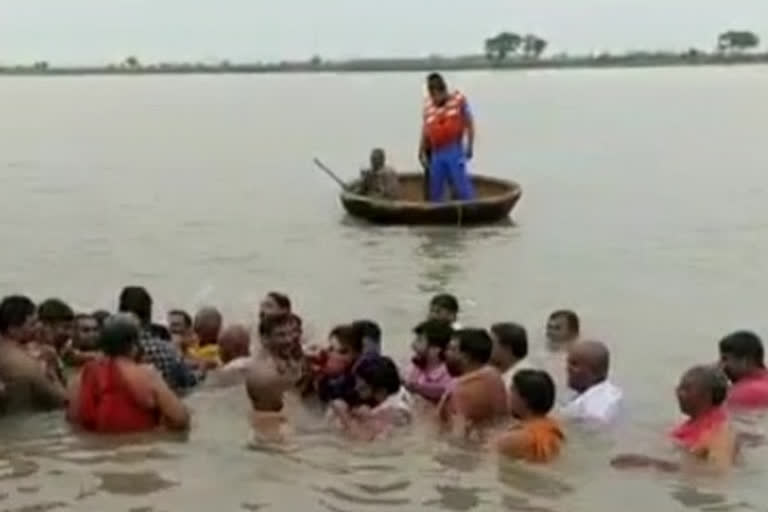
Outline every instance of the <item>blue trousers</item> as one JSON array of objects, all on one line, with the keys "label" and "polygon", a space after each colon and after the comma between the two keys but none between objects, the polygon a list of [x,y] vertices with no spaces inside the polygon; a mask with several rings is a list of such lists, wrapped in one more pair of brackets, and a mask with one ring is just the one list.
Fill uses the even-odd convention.
[{"label": "blue trousers", "polygon": [[431,202],[439,202],[444,200],[446,184],[451,184],[457,200],[469,200],[475,198],[472,183],[467,173],[466,160],[462,143],[457,143],[447,146],[432,150],[429,171],[429,197]]}]

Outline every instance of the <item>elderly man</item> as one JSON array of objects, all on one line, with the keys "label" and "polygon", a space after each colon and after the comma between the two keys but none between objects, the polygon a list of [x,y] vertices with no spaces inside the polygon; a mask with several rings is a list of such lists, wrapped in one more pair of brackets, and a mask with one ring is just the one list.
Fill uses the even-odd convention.
[{"label": "elderly man", "polygon": [[393,200],[399,199],[401,195],[399,179],[396,172],[386,163],[386,157],[383,149],[377,148],[371,152],[370,159],[370,168],[362,171],[361,176],[359,193],[363,195],[384,199]]},{"label": "elderly man", "polygon": [[210,386],[230,386],[242,382],[247,372],[255,364],[255,359],[251,357],[250,351],[251,339],[249,330],[241,324],[234,324],[224,329],[219,338],[219,354],[221,366],[207,374],[206,384]]},{"label": "elderly man", "polygon": [[609,349],[602,343],[595,341],[582,341],[572,346],[567,357],[567,370],[568,386],[578,394],[567,404],[562,408],[561,413],[564,418],[599,425],[605,425],[613,423],[618,417],[623,403],[623,391],[608,380],[610,361]]},{"label": "elderly man", "polygon": [[730,421],[724,405],[728,391],[728,383],[726,377],[717,367],[710,365],[699,365],[691,368],[684,373],[675,391],[680,411],[686,416],[686,420],[670,432],[671,438],[678,450],[683,456],[680,461],[659,458],[645,454],[625,454],[614,458],[610,464],[618,469],[650,468],[665,472],[671,472],[681,470],[721,474],[732,467],[738,452],[739,441]]}]

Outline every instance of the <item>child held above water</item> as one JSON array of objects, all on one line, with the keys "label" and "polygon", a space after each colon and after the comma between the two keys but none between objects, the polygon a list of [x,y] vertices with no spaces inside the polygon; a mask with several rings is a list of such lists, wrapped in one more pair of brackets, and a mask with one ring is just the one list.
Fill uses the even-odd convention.
[{"label": "child held above water", "polygon": [[363,334],[361,330],[351,325],[342,325],[333,329],[329,336],[329,348],[326,350],[307,354],[310,361],[310,372],[313,376],[314,383],[313,388],[320,400],[327,403],[339,399],[344,401],[351,406],[358,405],[359,400],[355,388],[355,378],[353,370],[360,359],[363,352]]}]

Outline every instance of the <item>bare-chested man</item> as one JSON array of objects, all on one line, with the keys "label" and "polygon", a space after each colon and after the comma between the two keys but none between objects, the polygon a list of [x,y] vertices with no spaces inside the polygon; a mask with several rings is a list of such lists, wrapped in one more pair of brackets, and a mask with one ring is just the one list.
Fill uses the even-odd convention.
[{"label": "bare-chested man", "polygon": [[25,348],[26,344],[33,340],[35,334],[36,308],[34,304],[29,298],[22,296],[9,296],[4,298],[0,304],[0,379],[5,385],[5,399],[2,404],[5,412],[14,412],[28,410],[46,410],[63,407],[67,401],[67,394],[56,373],[57,369],[55,364],[48,364],[31,356]]}]

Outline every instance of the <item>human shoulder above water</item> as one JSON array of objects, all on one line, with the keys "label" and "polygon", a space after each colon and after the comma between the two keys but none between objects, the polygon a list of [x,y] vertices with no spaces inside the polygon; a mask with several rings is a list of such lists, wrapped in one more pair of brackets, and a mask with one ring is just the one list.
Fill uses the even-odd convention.
[{"label": "human shoulder above water", "polygon": [[399,179],[395,170],[386,163],[386,156],[384,150],[379,148],[372,149],[370,157],[370,167],[361,171],[361,176],[358,194],[384,199],[395,200],[401,198],[401,189]]},{"label": "human shoulder above water", "polygon": [[623,391],[609,380],[610,358],[610,353],[606,345],[597,341],[583,341],[575,343],[570,349],[567,358],[567,375],[569,388],[578,394],[561,409],[560,414],[566,418],[600,426],[611,424],[619,418],[623,406],[624,396]]},{"label": "human shoulder above water", "polygon": [[3,383],[5,398],[1,405],[4,412],[11,412],[33,410],[45,410],[63,407],[67,400],[66,392],[59,379],[56,366],[35,358],[30,354],[27,345],[34,341],[36,332],[36,307],[30,299],[24,296],[9,296],[4,298],[0,304],[0,379]]}]

